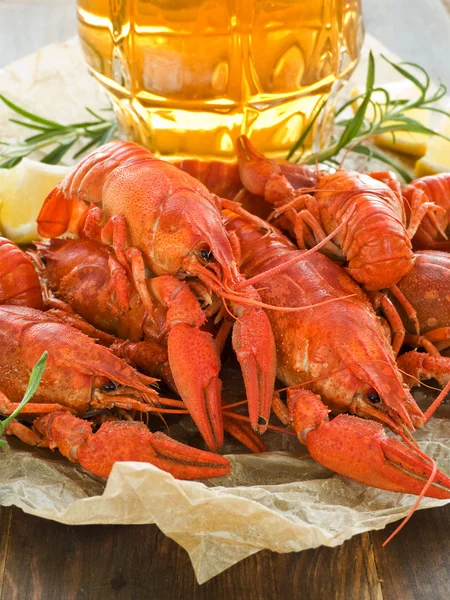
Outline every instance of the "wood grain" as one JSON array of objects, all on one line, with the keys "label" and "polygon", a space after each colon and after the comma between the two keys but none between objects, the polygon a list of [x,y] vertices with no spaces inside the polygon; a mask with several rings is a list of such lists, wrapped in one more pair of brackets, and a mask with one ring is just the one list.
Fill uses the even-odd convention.
[{"label": "wood grain", "polygon": [[320,548],[299,553],[280,554],[264,551],[246,559],[202,586],[197,585],[187,553],[174,542],[166,537],[154,526],[90,526],[70,527],[30,516],[15,508],[0,509],[0,599],[5,600],[28,598],[50,600],[144,599],[169,600],[177,598],[198,600],[240,598],[251,600],[293,599],[312,600],[332,599],[337,600],[448,600],[450,587],[450,505],[442,508],[418,512],[402,532],[385,549],[380,546],[396,525],[391,525],[385,530],[355,537],[338,548]]},{"label": "wood grain", "polygon": [[450,592],[450,505],[442,508],[418,512],[403,531],[384,549],[381,544],[394,529],[394,523],[384,530],[354,537],[340,547],[332,549],[323,547],[299,553],[280,554],[264,551],[248,558],[201,586],[197,585],[187,553],[174,542],[166,537],[154,526],[87,526],[71,527],[27,515],[16,508],[0,508],[0,600],[11,600],[27,598],[50,600],[101,600],[106,599],[199,600],[244,598],[248,600],[296,599],[309,600],[447,600]]},{"label": "wood grain", "polygon": [[166,537],[154,526],[87,526],[71,527],[27,515],[16,508],[2,508],[0,512],[0,537],[3,547],[7,542],[8,552],[0,563],[4,562],[3,587],[0,600],[25,599],[63,600],[132,599],[172,600],[176,598],[201,600],[242,598],[246,600],[292,599],[381,600],[382,596],[370,534],[359,535],[336,549],[320,548],[299,553],[280,554],[264,551],[250,557],[201,586],[197,585],[187,553],[174,542]]},{"label": "wood grain", "polygon": [[445,507],[417,512],[403,530],[383,549],[381,545],[395,528],[396,524],[392,524],[382,531],[371,532],[376,562],[382,581],[383,600],[448,600],[450,596],[450,505]]},{"label": "wood grain", "polygon": [[3,595],[3,585],[8,547],[10,536],[10,531],[12,516],[12,509],[0,509],[0,599]]}]

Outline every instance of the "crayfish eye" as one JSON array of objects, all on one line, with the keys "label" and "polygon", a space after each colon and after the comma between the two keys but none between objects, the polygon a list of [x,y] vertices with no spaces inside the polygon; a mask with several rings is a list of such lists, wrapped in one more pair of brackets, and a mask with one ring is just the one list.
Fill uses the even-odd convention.
[{"label": "crayfish eye", "polygon": [[201,248],[200,253],[200,258],[205,261],[207,262],[211,262],[215,259],[214,258],[211,251],[205,248]]},{"label": "crayfish eye", "polygon": [[367,395],[369,401],[375,404],[379,403],[381,400],[379,394],[374,390],[372,391],[370,391]]},{"label": "crayfish eye", "polygon": [[113,381],[109,380],[102,385],[101,388],[103,392],[110,392],[116,390],[116,385]]}]

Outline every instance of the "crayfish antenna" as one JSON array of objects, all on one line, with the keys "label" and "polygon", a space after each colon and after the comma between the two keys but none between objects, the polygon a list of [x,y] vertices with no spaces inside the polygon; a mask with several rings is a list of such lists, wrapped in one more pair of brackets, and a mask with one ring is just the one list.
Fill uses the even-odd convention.
[{"label": "crayfish antenna", "polygon": [[[427,491],[432,484],[436,476],[437,472],[437,466],[434,460],[430,457],[424,453],[418,448],[414,446],[413,449],[416,453],[423,457],[426,460],[430,461],[432,468],[430,475],[422,490],[408,514],[390,536],[383,542],[382,547],[384,547],[395,537],[411,518],[418,507],[421,501],[426,495]],[[409,445],[411,444],[405,437],[404,441]]]},{"label": "crayfish antenna", "polygon": [[421,379],[436,379],[441,385],[445,384],[442,390],[425,412],[424,416],[427,423],[442,402],[444,401],[450,391],[450,358],[442,356],[432,356],[426,353],[411,351],[402,355],[397,361],[400,369],[412,378],[411,384]]},{"label": "crayfish antenna", "polygon": [[304,260],[314,253],[320,250],[324,246],[347,224],[353,213],[352,210],[333,231],[313,247],[306,251],[302,251],[295,257],[257,275],[246,280],[240,282],[235,285],[234,289],[239,290],[254,284],[269,277],[271,277],[284,271],[299,262]]}]

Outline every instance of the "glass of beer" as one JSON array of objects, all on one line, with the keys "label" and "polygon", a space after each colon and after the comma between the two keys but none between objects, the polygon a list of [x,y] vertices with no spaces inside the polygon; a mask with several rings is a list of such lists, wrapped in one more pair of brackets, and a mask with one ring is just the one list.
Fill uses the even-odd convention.
[{"label": "glass of beer", "polygon": [[[235,142],[239,135],[246,134],[260,151],[273,156],[285,156],[327,97],[332,105],[337,92],[350,75],[357,63],[363,39],[363,29],[360,0],[78,0],[79,33],[85,57],[91,72],[111,95],[124,135],[148,147],[156,155],[174,160],[187,157],[231,159],[235,157]],[[309,136],[323,139],[327,124],[321,121],[322,135]],[[332,114],[327,105],[326,115]]]}]

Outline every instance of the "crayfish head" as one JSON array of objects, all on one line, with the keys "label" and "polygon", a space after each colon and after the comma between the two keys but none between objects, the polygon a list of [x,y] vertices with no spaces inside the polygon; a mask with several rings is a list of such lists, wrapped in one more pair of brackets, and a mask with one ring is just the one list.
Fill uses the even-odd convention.
[{"label": "crayfish head", "polygon": [[96,376],[93,380],[90,408],[94,409],[96,408],[111,407],[115,405],[128,410],[138,409],[141,404],[159,405],[159,400],[156,390],[150,388],[146,391],[118,383],[104,376]]},{"label": "crayfish head", "polygon": [[416,404],[407,387],[399,383],[396,397],[392,398],[390,393],[386,393],[386,389],[376,389],[372,384],[363,384],[354,395],[349,410],[354,414],[363,418],[375,419],[389,427],[395,433],[403,433],[409,436],[411,431],[417,427],[421,427],[425,421],[422,413]]},{"label": "crayfish head", "polygon": [[218,199],[209,193],[207,198],[192,190],[181,189],[171,195],[160,215],[156,226],[150,234],[147,254],[151,259],[150,267],[157,275],[182,273],[197,276],[208,285],[208,272],[221,280],[236,280],[237,276],[236,260],[223,222]]}]

